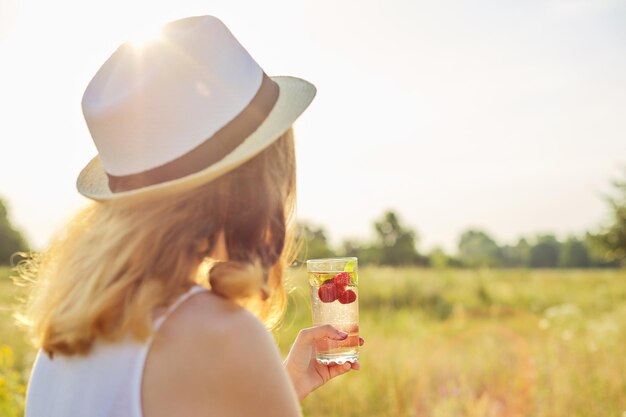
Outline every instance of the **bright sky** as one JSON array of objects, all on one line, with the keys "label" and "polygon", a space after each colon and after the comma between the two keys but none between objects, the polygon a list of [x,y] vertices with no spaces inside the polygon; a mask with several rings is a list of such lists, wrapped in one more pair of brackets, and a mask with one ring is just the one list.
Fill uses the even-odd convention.
[{"label": "bright sky", "polygon": [[422,236],[420,248],[455,248],[459,233],[469,226],[485,228],[503,242],[539,232],[578,233],[598,226],[609,214],[601,196],[626,164],[626,2],[619,0],[484,0],[470,1],[372,0],[158,1],[0,0],[0,195],[9,200],[12,217],[37,247],[43,246],[53,232],[84,201],[75,190],[75,177],[95,151],[80,110],[81,96],[90,78],[121,42],[141,29],[190,15],[212,14],[222,19],[269,75],[298,75],[317,85],[318,97],[295,126],[297,137],[300,217],[324,225],[335,243],[346,237],[370,238],[372,221],[388,208],[393,208]]}]

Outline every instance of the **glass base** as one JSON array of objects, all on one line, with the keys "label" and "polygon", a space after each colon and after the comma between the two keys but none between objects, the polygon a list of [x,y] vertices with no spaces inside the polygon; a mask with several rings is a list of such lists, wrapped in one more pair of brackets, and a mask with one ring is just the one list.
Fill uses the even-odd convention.
[{"label": "glass base", "polygon": [[351,353],[347,354],[316,354],[316,361],[325,365],[336,364],[341,365],[347,362],[354,363],[358,360],[358,353]]}]

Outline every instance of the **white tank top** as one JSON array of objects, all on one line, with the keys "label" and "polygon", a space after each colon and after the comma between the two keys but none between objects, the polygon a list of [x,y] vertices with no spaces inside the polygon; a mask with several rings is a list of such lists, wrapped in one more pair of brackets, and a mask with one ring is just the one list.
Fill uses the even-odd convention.
[{"label": "white tank top", "polygon": [[[114,343],[97,341],[87,356],[76,355],[70,356],[57,355],[51,360],[45,353],[39,352],[32,371],[27,393],[25,417],[142,417],[141,392],[143,370],[152,339],[139,343],[129,338],[123,341]],[[195,286],[181,296],[160,316],[154,321],[155,331],[161,326],[169,314],[191,296],[207,289],[200,286]]]}]

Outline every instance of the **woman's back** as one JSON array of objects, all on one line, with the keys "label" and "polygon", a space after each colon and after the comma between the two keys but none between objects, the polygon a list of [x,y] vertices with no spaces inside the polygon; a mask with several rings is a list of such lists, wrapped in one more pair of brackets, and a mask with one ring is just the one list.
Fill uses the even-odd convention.
[{"label": "woman's back", "polygon": [[92,351],[86,356],[70,356],[56,355],[53,360],[40,351],[35,363],[30,381],[26,405],[26,417],[47,416],[51,417],[74,416],[111,417],[116,416],[142,417],[139,401],[141,380],[146,346],[130,340],[118,343],[96,343]]},{"label": "woman's back", "polygon": [[[141,344],[130,337],[122,341],[111,343],[96,341],[88,355],[56,355],[51,359],[44,352],[40,351],[34,366],[30,381],[26,407],[26,416],[48,416],[52,417],[71,416],[84,416],[103,417],[124,416],[141,417],[141,389],[145,360],[151,345],[152,339]],[[197,285],[180,297],[155,323],[155,331],[172,311],[192,295],[205,290]]]},{"label": "woman's back", "polygon": [[[248,312],[231,302],[211,294],[202,287],[195,286],[177,300],[155,323],[157,333],[145,343],[138,343],[130,339],[114,343],[97,341],[88,355],[74,356],[55,355],[53,359],[42,353],[38,357],[33,370],[27,400],[26,416],[154,417],[178,415],[251,415],[294,416],[299,415],[296,397],[292,387],[282,370],[280,360],[269,336],[260,322]],[[238,395],[245,392],[252,393],[244,398]]]}]

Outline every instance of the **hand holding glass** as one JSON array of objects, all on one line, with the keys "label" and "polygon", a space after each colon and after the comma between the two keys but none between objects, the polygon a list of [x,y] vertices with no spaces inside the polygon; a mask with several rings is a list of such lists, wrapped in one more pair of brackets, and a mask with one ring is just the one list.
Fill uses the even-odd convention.
[{"label": "hand holding glass", "polygon": [[313,325],[330,324],[339,330],[349,334],[345,340],[339,340],[323,339],[316,341],[316,357],[317,361],[324,364],[354,362],[358,360],[359,339],[358,330],[358,283],[357,258],[349,257],[348,258],[316,259],[307,261],[307,269],[311,296]]}]

